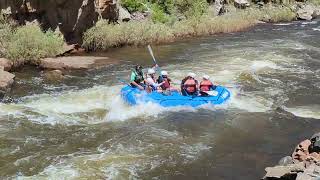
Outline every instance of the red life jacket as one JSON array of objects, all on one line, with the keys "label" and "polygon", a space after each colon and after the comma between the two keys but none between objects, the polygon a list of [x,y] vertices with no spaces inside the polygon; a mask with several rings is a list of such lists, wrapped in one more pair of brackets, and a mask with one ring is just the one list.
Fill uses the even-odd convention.
[{"label": "red life jacket", "polygon": [[210,91],[210,87],[214,86],[213,85],[213,83],[209,80],[202,80],[204,81],[200,82],[200,91]]},{"label": "red life jacket", "polygon": [[184,89],[189,93],[194,93],[196,90],[196,81],[193,79],[187,79],[184,84]]}]

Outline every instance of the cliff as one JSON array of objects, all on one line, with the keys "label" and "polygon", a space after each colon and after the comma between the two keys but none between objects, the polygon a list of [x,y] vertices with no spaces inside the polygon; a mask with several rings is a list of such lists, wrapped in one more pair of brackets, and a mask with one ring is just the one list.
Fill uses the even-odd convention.
[{"label": "cliff", "polygon": [[91,27],[96,23],[99,18],[108,19],[112,21],[116,21],[118,17],[118,10],[116,0],[44,0],[0,0],[0,8],[2,13],[17,21],[19,25],[24,25],[28,22],[37,21],[45,31],[46,30],[50,29],[54,30],[59,29],[63,34],[65,38],[68,43],[81,43],[81,38],[84,31]]}]

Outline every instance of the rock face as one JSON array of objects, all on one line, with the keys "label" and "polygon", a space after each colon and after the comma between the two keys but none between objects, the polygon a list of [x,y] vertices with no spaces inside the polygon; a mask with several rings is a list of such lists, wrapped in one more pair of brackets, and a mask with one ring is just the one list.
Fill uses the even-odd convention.
[{"label": "rock face", "polygon": [[45,29],[50,29],[54,30],[58,28],[63,34],[67,42],[72,43],[81,43],[81,37],[83,32],[94,25],[100,15],[101,18],[112,20],[113,19],[118,19],[118,12],[116,4],[116,0],[0,0],[0,8],[2,12],[8,15],[14,19],[21,24],[25,24],[32,21],[37,20],[41,26]]},{"label": "rock face", "polygon": [[113,64],[117,62],[116,60],[112,60],[107,58],[108,57],[101,57],[81,56],[71,56],[73,57],[68,57],[48,58],[42,59],[40,62],[40,67],[46,69],[65,70],[74,70],[87,69],[104,66],[109,64]]},{"label": "rock face", "polygon": [[279,165],[272,167],[268,167],[264,170],[268,173],[262,178],[266,180],[272,179],[295,180],[316,180],[320,179],[320,149],[319,145],[320,141],[320,133],[314,135],[309,139],[305,140],[298,144],[295,149],[291,156],[287,156],[283,158],[279,161]]}]

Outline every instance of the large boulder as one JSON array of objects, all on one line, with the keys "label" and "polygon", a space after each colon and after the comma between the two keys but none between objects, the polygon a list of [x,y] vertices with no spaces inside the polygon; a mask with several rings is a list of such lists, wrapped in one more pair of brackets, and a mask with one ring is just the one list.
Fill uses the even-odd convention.
[{"label": "large boulder", "polygon": [[235,7],[240,9],[244,9],[250,6],[250,4],[248,0],[234,0],[234,5]]},{"label": "large boulder", "polygon": [[129,10],[127,10],[121,6],[119,6],[119,15],[118,20],[122,22],[124,22],[122,21],[126,22],[131,20],[131,14],[127,11]]},{"label": "large boulder", "polygon": [[13,62],[9,60],[4,58],[0,58],[0,68],[2,66],[5,71],[10,71],[13,65]]},{"label": "large boulder", "polygon": [[70,70],[90,69],[92,68],[99,67],[117,63],[118,61],[104,57],[83,56],[71,56],[69,57],[47,58],[40,60],[40,67],[46,69]]},{"label": "large boulder", "polygon": [[294,179],[295,176],[296,178],[297,173],[302,172],[305,170],[304,164],[303,163],[300,163],[296,164],[291,164],[286,166],[282,166],[268,167],[265,169],[267,173],[266,174],[263,178],[264,179],[278,179],[283,178]]},{"label": "large boulder", "polygon": [[10,88],[14,81],[15,75],[10,73],[6,71],[3,71],[2,66],[0,68],[0,97],[2,97]]},{"label": "large boulder", "polygon": [[307,4],[305,5],[298,5],[297,10],[297,18],[303,20],[311,20],[318,16],[319,16],[320,12],[318,11],[320,10],[315,7],[311,5]]}]

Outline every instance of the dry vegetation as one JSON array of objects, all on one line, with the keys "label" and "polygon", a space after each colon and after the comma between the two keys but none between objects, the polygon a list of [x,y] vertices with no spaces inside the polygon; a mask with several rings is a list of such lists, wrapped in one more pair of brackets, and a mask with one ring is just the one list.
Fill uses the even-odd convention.
[{"label": "dry vegetation", "polygon": [[199,17],[192,17],[188,19],[174,22],[173,24],[156,22],[150,20],[144,21],[135,21],[117,24],[109,24],[105,21],[98,22],[96,26],[88,30],[84,35],[84,41],[83,45],[86,49],[93,50],[105,50],[111,47],[116,47],[126,45],[143,45],[151,43],[158,43],[174,41],[175,39],[184,37],[209,35],[219,33],[224,33],[240,31],[253,26],[259,21],[271,22],[290,21],[295,19],[296,15],[292,12],[290,8],[283,6],[268,6],[262,9],[252,8],[245,10],[234,10],[222,16],[215,16],[215,17],[205,14]]}]

